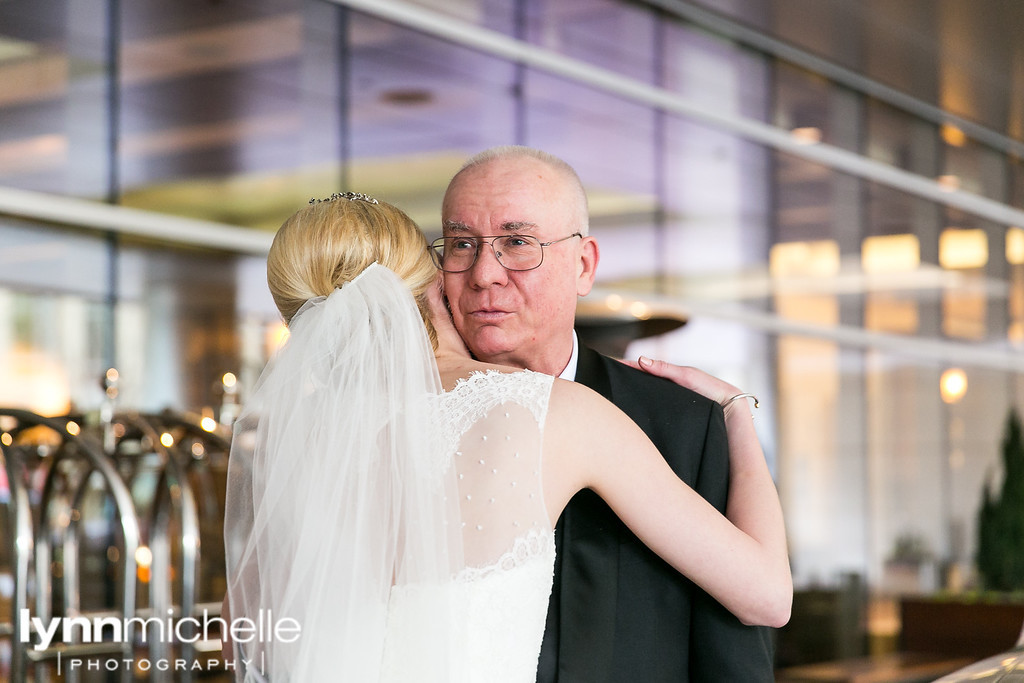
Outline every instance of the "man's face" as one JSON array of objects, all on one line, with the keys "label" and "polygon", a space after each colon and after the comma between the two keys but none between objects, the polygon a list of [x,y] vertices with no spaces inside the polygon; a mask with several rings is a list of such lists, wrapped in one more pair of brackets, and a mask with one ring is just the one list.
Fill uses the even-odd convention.
[{"label": "man's face", "polygon": [[[490,245],[482,244],[474,267],[463,273],[444,273],[444,283],[455,326],[475,356],[482,361],[516,366],[557,375],[567,364],[572,351],[572,332],[577,297],[590,292],[598,257],[596,242],[590,237],[568,239],[544,248],[543,265],[531,271],[508,271],[498,262]],[[561,239],[579,230],[573,220],[575,195],[561,175],[536,159],[495,160],[461,173],[448,189],[442,209],[445,236],[491,236],[509,234],[531,235],[543,242]]]}]

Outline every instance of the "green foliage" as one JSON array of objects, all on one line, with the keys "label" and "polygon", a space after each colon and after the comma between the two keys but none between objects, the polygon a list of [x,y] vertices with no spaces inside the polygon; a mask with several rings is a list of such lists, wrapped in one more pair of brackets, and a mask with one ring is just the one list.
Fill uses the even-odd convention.
[{"label": "green foliage", "polygon": [[912,564],[917,564],[928,560],[932,558],[932,554],[927,542],[918,534],[906,532],[896,538],[894,549],[889,558],[889,562]]},{"label": "green foliage", "polygon": [[985,486],[978,522],[978,542],[977,565],[985,588],[990,590],[1011,591],[1024,589],[1024,443],[1020,418],[1015,410],[1011,409],[1007,419],[1002,446],[1004,477],[999,498],[995,497],[991,484]]}]

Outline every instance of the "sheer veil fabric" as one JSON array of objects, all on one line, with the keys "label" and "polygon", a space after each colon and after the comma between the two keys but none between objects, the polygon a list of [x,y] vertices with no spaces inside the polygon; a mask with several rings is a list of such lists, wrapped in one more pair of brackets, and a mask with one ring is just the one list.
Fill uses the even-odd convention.
[{"label": "sheer veil fabric", "polygon": [[231,617],[236,628],[241,618],[266,626],[253,632],[240,631],[235,647],[238,681],[379,681],[387,631],[389,597],[396,586],[436,586],[436,604],[429,606],[431,628],[417,635],[422,681],[457,680],[455,619],[444,591],[452,576],[465,567],[456,474],[438,415],[441,386],[433,351],[415,303],[405,283],[389,269],[375,263],[330,296],[309,300],[291,321],[289,340],[267,365],[236,424],[229,466],[225,524]]}]

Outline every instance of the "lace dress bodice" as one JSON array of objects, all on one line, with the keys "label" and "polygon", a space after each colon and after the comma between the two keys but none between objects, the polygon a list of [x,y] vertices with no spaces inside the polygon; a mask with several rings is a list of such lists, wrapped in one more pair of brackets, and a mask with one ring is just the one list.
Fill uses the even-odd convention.
[{"label": "lace dress bodice", "polygon": [[543,498],[541,467],[543,430],[553,378],[528,371],[511,373],[490,372],[471,375],[441,397],[441,414],[449,450],[447,464],[457,470],[465,564],[445,587],[395,586],[389,604],[382,680],[395,683],[424,680],[423,663],[431,660],[428,653],[419,652],[423,629],[449,620],[437,616],[438,605],[453,611],[456,671],[447,673],[447,680],[504,683],[534,682],[553,576],[554,548],[551,526]]}]

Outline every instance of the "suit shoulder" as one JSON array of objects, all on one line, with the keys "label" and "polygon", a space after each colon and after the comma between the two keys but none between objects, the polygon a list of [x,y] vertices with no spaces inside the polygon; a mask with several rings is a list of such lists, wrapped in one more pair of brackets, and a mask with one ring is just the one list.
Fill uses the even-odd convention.
[{"label": "suit shoulder", "polygon": [[602,355],[599,361],[608,378],[613,402],[647,434],[677,475],[719,510],[724,510],[728,487],[729,462],[723,409],[718,403],[690,389],[682,387],[667,379],[651,375]]},{"label": "suit shoulder", "polygon": [[680,386],[667,379],[649,374],[606,356],[600,355],[601,361],[605,366],[613,387],[623,389],[633,396],[642,397],[644,401],[654,404],[666,402],[674,406],[685,404],[699,411],[712,411],[719,405],[714,401],[688,388]]}]

